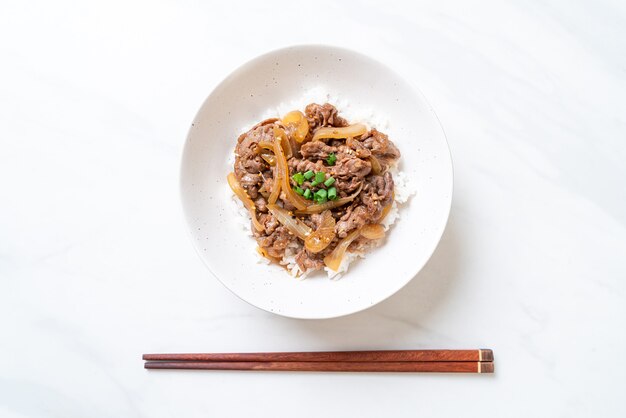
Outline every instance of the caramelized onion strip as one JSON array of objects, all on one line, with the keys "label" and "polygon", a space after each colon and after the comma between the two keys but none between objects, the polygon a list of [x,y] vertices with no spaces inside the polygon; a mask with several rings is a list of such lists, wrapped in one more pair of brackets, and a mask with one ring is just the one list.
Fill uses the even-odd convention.
[{"label": "caramelized onion strip", "polygon": [[290,142],[289,138],[284,129],[278,126],[274,126],[273,130],[274,132],[275,141],[280,140],[286,159],[292,158],[293,154],[293,149]]},{"label": "caramelized onion strip", "polygon": [[295,207],[299,210],[303,210],[307,208],[308,204],[306,200],[292,189],[289,178],[289,170],[283,149],[281,145],[282,139],[281,137],[276,137],[273,146],[274,152],[276,159],[277,177],[280,177],[282,191],[283,191],[287,200]]},{"label": "caramelized onion strip", "polygon": [[261,152],[260,154],[262,159],[266,162],[272,167],[274,167],[276,163],[276,161],[275,157],[272,153],[266,152]]},{"label": "caramelized onion strip", "polygon": [[317,130],[311,140],[315,141],[328,138],[337,138],[335,139],[361,136],[367,132],[367,127],[363,124],[354,124],[344,127],[322,127]]},{"label": "caramelized onion strip", "polygon": [[296,142],[301,143],[303,142],[308,134],[309,130],[308,122],[305,116],[302,112],[296,110],[288,113],[283,117],[281,122],[291,130],[291,135],[295,140]]},{"label": "caramelized onion strip", "polygon": [[326,210],[321,215],[322,219],[318,228],[305,239],[305,246],[307,250],[313,253],[317,253],[327,248],[335,237],[335,220],[332,215],[330,210]]},{"label": "caramelized onion strip", "polygon": [[337,272],[340,266],[346,251],[350,244],[360,235],[360,231],[358,229],[353,231],[340,241],[330,254],[329,254],[324,258],[324,262],[327,267]]},{"label": "caramelized onion strip", "polygon": [[374,175],[378,175],[382,173],[382,165],[381,165],[379,160],[373,155],[372,154],[369,158],[370,164],[371,162],[372,172]]},{"label": "caramelized onion strip", "polygon": [[268,204],[267,207],[270,212],[276,219],[280,223],[286,227],[291,233],[304,240],[314,231],[311,228],[298,219],[291,216],[291,213],[285,209],[277,205],[273,204]]},{"label": "caramelized onion strip", "polygon": [[273,180],[271,193],[268,199],[268,203],[271,204],[275,204],[278,199],[279,195],[280,197],[281,185],[282,179],[280,174],[279,173],[278,169],[275,169],[275,176]]},{"label": "caramelized onion strip", "polygon": [[375,240],[383,238],[385,236],[385,232],[384,227],[380,224],[367,224],[362,227],[360,232],[363,237],[371,240]]},{"label": "caramelized onion strip", "polygon": [[235,194],[242,202],[250,214],[254,228],[258,231],[263,231],[264,227],[259,221],[256,216],[256,207],[254,203],[245,190],[240,184],[235,176],[232,172],[227,175],[227,180],[230,187]]}]

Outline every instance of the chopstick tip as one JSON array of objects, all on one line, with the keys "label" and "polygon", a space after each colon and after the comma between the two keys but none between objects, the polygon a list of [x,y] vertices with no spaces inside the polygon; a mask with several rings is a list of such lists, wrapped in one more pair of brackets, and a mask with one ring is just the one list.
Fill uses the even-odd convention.
[{"label": "chopstick tip", "polygon": [[479,349],[479,361],[492,361],[494,360],[493,351],[490,349]]},{"label": "chopstick tip", "polygon": [[480,365],[479,369],[479,373],[494,373],[494,366],[492,362],[482,362],[478,364]]}]

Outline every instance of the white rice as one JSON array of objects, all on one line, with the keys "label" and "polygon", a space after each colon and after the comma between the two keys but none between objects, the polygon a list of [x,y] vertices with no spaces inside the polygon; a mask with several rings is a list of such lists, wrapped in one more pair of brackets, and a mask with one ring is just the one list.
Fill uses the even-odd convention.
[{"label": "white rice", "polygon": [[[308,91],[299,99],[286,103],[282,103],[266,112],[262,119],[277,117],[295,109],[303,109],[308,103],[330,103],[340,110],[340,114],[351,123],[365,123],[370,128],[376,128],[384,132],[390,126],[387,118],[372,109],[356,108],[352,106],[346,100],[325,92],[322,88],[316,88]],[[392,207],[382,223],[386,232],[399,219],[401,209],[416,192],[415,187],[406,174],[394,166],[390,170],[394,180],[394,200]],[[324,269],[329,279],[338,279],[347,272],[350,264],[359,258],[364,258],[367,252],[383,243],[379,240],[361,252],[346,252],[337,272],[326,267]],[[280,262],[292,276],[303,279],[309,274],[303,273],[294,259],[298,248],[297,244],[292,244],[286,249],[285,254]],[[256,249],[256,243],[252,235],[249,213],[238,198],[232,194],[233,212],[237,214],[238,222],[250,237],[253,244]],[[261,256],[256,250],[252,250],[257,257],[257,263],[270,264],[269,260]],[[247,131],[255,122],[244,128],[241,132]]]}]

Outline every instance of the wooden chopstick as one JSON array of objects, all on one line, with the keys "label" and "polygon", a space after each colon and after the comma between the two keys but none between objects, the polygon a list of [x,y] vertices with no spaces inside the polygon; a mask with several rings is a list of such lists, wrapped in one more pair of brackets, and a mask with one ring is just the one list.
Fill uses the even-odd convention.
[{"label": "wooden chopstick", "polygon": [[489,349],[476,349],[472,350],[397,350],[375,351],[345,351],[323,352],[278,352],[256,353],[199,353],[177,354],[143,354],[143,360],[154,361],[229,362],[416,362],[468,362],[493,361],[493,352]]},{"label": "wooden chopstick", "polygon": [[175,369],[208,370],[245,370],[268,371],[298,371],[321,372],[434,372],[457,373],[494,373],[493,362],[460,361],[427,361],[363,362],[346,361],[302,362],[295,361],[283,362],[243,362],[238,361],[218,362],[207,361],[203,362],[193,361],[148,361],[144,364],[146,369]]}]

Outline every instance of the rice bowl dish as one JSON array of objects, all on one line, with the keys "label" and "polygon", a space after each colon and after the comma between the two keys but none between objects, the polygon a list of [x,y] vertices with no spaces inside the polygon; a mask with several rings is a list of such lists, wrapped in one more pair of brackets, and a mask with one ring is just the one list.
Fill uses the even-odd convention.
[{"label": "rice bowl dish", "polygon": [[359,117],[357,123],[348,122],[333,104],[308,103],[304,113],[294,109],[285,113],[282,119],[268,111],[267,118],[242,133],[239,137],[232,162],[234,171],[228,175],[228,182],[233,192],[233,212],[248,235],[256,240],[256,255],[260,264],[279,264],[293,277],[304,278],[322,270],[331,278],[338,278],[347,271],[351,263],[383,244],[390,227],[399,219],[401,207],[414,193],[407,176],[397,168],[401,153],[383,132],[377,130],[378,126],[388,126],[388,122],[371,122],[372,118]]}]

